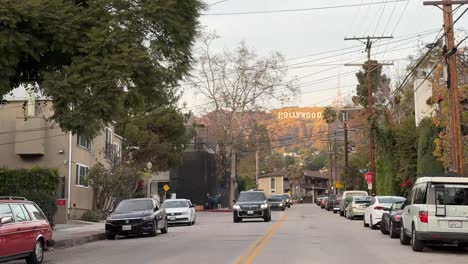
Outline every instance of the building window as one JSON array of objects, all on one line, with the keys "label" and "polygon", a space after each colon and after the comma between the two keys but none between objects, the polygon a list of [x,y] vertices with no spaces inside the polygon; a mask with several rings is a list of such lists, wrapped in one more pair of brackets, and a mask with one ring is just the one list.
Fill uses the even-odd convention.
[{"label": "building window", "polygon": [[76,164],[76,185],[79,186],[84,187],[88,187],[87,177],[89,169],[89,167],[81,164]]},{"label": "building window", "polygon": [[91,140],[87,137],[83,135],[79,134],[77,136],[77,145],[78,145],[84,148],[89,149],[91,148]]},{"label": "building window", "polygon": [[109,156],[112,152],[112,140],[113,134],[111,129],[107,128],[105,128],[105,152],[106,156]]},{"label": "building window", "polygon": [[120,161],[122,157],[121,156],[121,146],[117,143],[113,143],[113,148],[114,154],[117,161]]},{"label": "building window", "polygon": [[275,182],[276,182],[274,177],[272,177],[271,180],[271,191],[273,194],[276,190],[276,186]]}]

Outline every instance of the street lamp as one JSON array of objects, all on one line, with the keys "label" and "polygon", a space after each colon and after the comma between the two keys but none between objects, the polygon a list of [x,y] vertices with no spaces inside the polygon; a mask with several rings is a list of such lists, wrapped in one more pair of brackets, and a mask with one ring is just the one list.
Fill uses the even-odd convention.
[{"label": "street lamp", "polygon": [[152,165],[151,161],[148,161],[146,165],[146,169],[149,174],[150,172],[151,177],[149,178],[148,177],[147,184],[147,197],[150,198],[151,196],[151,178],[152,178],[151,171],[153,165]]}]

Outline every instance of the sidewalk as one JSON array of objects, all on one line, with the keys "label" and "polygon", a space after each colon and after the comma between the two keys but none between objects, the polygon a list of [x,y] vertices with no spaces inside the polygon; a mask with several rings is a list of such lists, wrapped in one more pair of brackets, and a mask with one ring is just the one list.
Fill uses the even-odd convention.
[{"label": "sidewalk", "polygon": [[55,242],[54,249],[61,248],[71,247],[87,243],[105,239],[106,238],[105,231],[105,227],[104,223],[95,223],[79,221],[74,221],[69,224],[57,224],[53,231],[53,239]]}]

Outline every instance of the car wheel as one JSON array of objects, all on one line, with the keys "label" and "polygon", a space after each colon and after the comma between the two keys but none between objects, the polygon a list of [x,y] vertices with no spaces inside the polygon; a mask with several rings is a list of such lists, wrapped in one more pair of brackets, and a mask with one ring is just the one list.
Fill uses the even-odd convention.
[{"label": "car wheel", "polygon": [[459,243],[458,242],[457,247],[459,250],[463,250],[468,247],[468,244],[466,243]]},{"label": "car wheel", "polygon": [[161,229],[161,233],[165,234],[168,233],[168,224],[166,220],[164,228]]},{"label": "car wheel", "polygon": [[240,222],[241,220],[234,212],[233,217],[233,222],[236,223]]},{"label": "car wheel", "polygon": [[370,215],[370,225],[371,229],[376,230],[377,229],[377,225],[375,224],[376,225],[373,224],[372,215]]},{"label": "car wheel", "polygon": [[405,234],[404,228],[405,227],[401,226],[400,233],[400,244],[403,245],[409,245],[411,241],[411,238]]},{"label": "car wheel", "polygon": [[385,228],[386,224],[385,226],[385,221],[382,220],[380,223],[380,230],[383,235],[388,235],[389,233]]},{"label": "car wheel", "polygon": [[288,205],[288,208],[291,208],[291,205]]},{"label": "car wheel", "polygon": [[365,219],[365,215],[364,214],[363,221],[363,226],[365,227],[369,227],[369,224],[367,224]]},{"label": "car wheel", "polygon": [[281,211],[285,211],[286,209],[286,207],[282,207],[281,210]]},{"label": "car wheel", "polygon": [[344,217],[344,211],[341,211],[340,209],[340,216]]},{"label": "car wheel", "polygon": [[354,215],[350,214],[349,218],[350,220],[354,220],[355,219]]},{"label": "car wheel", "polygon": [[389,230],[390,238],[396,238],[398,237],[395,231],[393,222],[394,221],[390,220]]},{"label": "car wheel", "polygon": [[271,220],[271,213],[269,213],[264,217],[264,221],[266,222],[270,222]]},{"label": "car wheel", "polygon": [[40,264],[43,262],[44,248],[43,242],[41,240],[37,240],[39,241],[36,241],[33,252],[26,258],[26,263],[29,264]]},{"label": "car wheel", "polygon": [[107,234],[106,236],[108,240],[114,240],[116,236],[115,234]]},{"label": "car wheel", "polygon": [[156,220],[153,220],[152,231],[151,229],[150,235],[153,236],[157,236],[157,232],[158,230],[157,225],[158,227],[157,222]]},{"label": "car wheel", "polygon": [[414,227],[413,225],[412,231],[411,244],[413,251],[418,252],[419,252],[423,251],[424,247],[424,241],[416,238],[416,232]]}]

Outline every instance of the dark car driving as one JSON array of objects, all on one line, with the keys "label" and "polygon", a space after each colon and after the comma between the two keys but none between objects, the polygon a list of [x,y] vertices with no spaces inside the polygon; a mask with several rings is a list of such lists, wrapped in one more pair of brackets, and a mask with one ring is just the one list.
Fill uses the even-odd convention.
[{"label": "dark car driving", "polygon": [[394,203],[393,203],[389,209],[383,209],[385,210],[382,216],[381,222],[380,223],[380,227],[382,234],[389,234],[391,238],[398,238],[400,234],[401,221],[403,212],[402,207],[402,206],[405,201],[399,201]]},{"label": "dark car driving", "polygon": [[341,197],[339,196],[335,196],[334,198],[330,198],[327,202],[326,207],[327,211],[334,211],[334,213],[336,213],[335,209],[336,207],[339,211],[339,204],[341,200]]},{"label": "dark car driving", "polygon": [[286,208],[287,204],[287,200],[281,195],[273,195],[268,198],[268,202],[270,206],[270,208],[274,208],[281,209],[283,212]]},{"label": "dark car driving", "polygon": [[289,208],[290,208],[292,204],[292,200],[290,195],[288,193],[285,193],[281,194],[281,195],[285,201],[286,202],[286,206]]},{"label": "dark car driving", "polygon": [[263,191],[244,191],[239,194],[238,199],[233,207],[233,221],[236,223],[241,221],[245,218],[261,218],[267,222],[271,221],[271,211],[269,203],[267,202],[267,198]]},{"label": "dark car driving", "polygon": [[121,201],[107,219],[106,221],[105,228],[106,234],[108,239],[114,239],[116,235],[126,235],[147,233],[153,236],[157,235],[158,230],[161,230],[161,233],[167,233],[168,229],[168,225],[166,211],[156,200],[149,198],[142,198],[140,199],[130,199]]}]

